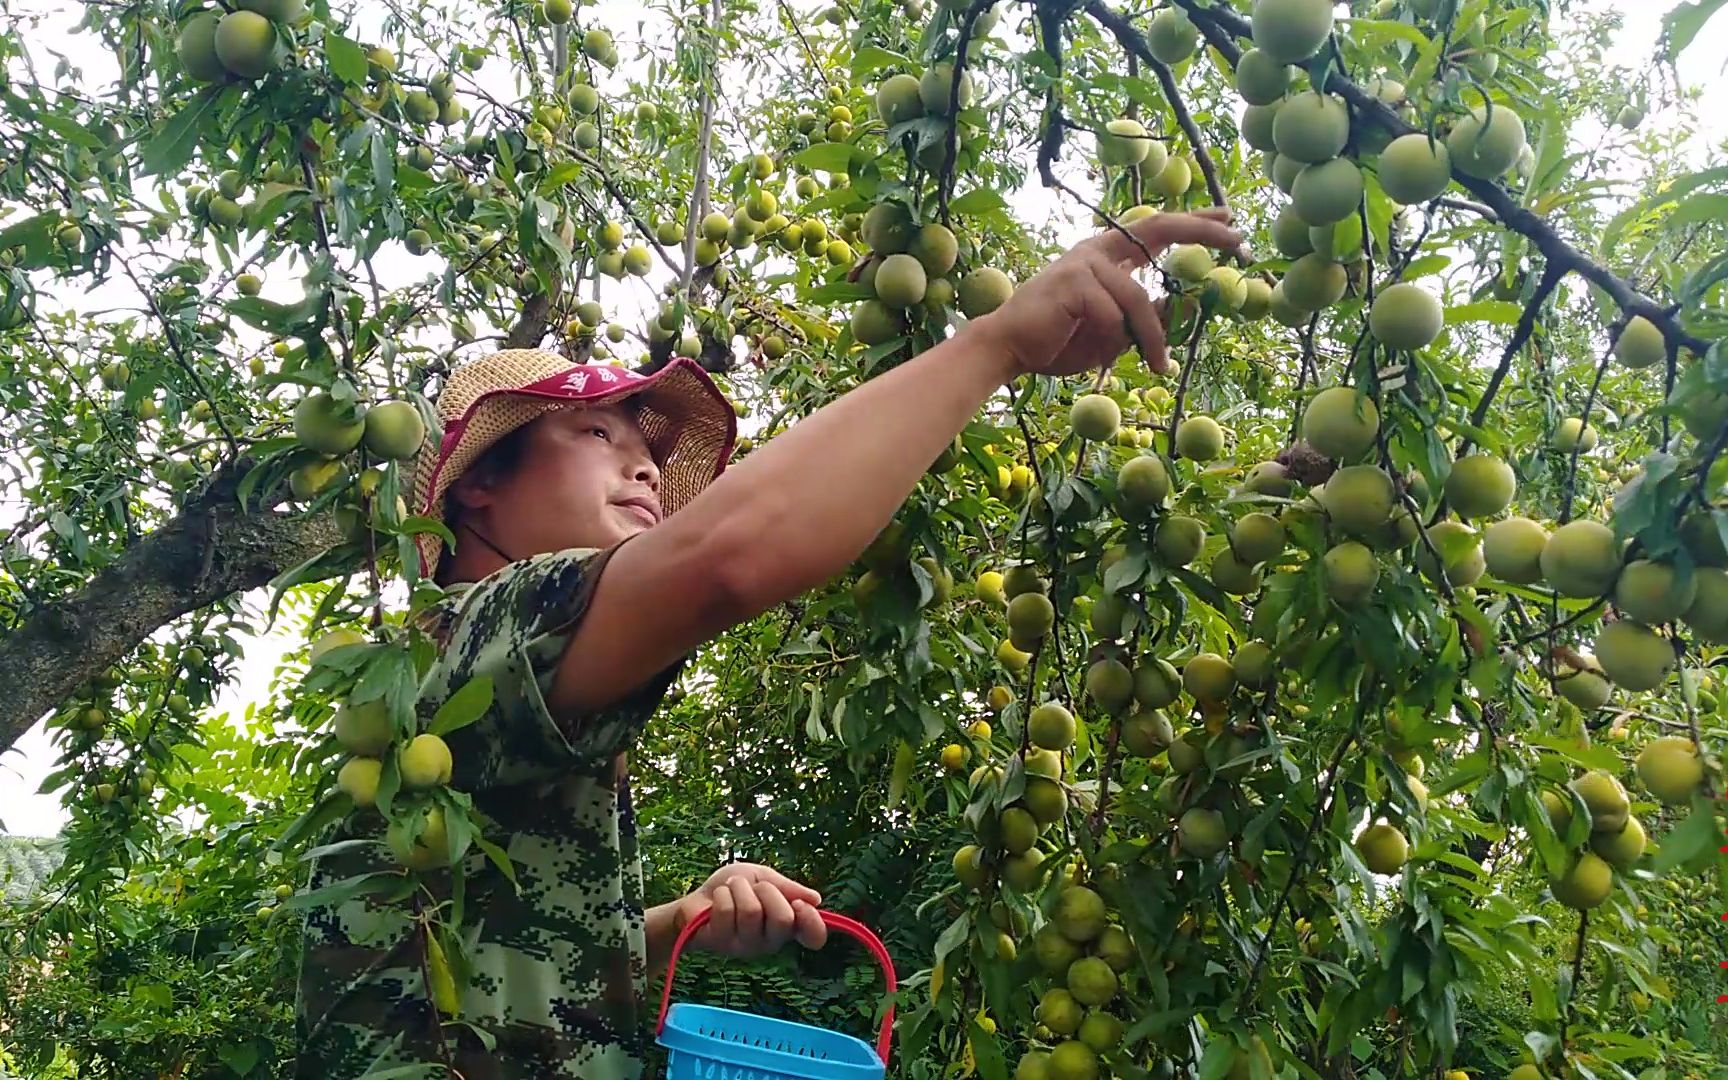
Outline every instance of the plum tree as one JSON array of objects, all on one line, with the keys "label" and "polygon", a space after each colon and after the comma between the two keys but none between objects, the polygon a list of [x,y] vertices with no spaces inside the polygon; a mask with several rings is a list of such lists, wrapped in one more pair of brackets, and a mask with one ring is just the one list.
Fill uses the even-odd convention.
[{"label": "plum tree", "polygon": [[[72,37],[125,63],[68,67],[26,33],[0,105],[10,168],[0,170],[0,386],[7,387],[0,670],[9,677],[6,745],[40,722],[66,819],[63,870],[1,927],[28,957],[0,977],[1,1050],[34,1074],[187,1075],[283,1068],[296,923],[319,896],[277,890],[308,850],[351,837],[382,861],[342,887],[410,913],[464,982],[476,884],[512,846],[465,750],[489,708],[479,681],[440,703],[420,698],[433,641],[420,614],[445,592],[418,567],[414,540],[440,529],[417,502],[409,462],[439,437],[428,400],[452,369],[496,348],[544,347],[589,372],[700,365],[740,414],[735,456],[756,456],[825,403],[958,335],[1026,363],[993,314],[1090,220],[1152,297],[1083,379],[1020,378],[995,395],[942,450],[856,568],[690,656],[630,757],[652,904],[683,894],[722,850],[760,853],[878,926],[915,994],[899,1006],[896,1054],[908,1075],[1044,1077],[1711,1074],[1728,1045],[1676,1020],[1711,1008],[1679,930],[1728,945],[1696,911],[1721,834],[1722,646],[1728,642],[1727,378],[1721,360],[1723,154],[1685,86],[1680,20],[1644,58],[1604,63],[1623,32],[1598,14],[1499,2],[1289,0],[1024,5],[870,0],[809,13],[747,4],[617,13],[564,1],[419,11],[409,26],[287,0],[249,0],[203,11],[92,4]],[[836,1002],[870,1008],[863,958],[788,954],[741,973],[779,1014],[831,1025]],[[1139,250],[1120,230],[1226,203],[1246,238],[1240,250]],[[226,926],[254,964],[214,966],[197,926]],[[259,660],[265,626],[305,630],[313,647]],[[680,992],[723,1001],[731,982],[699,965]],[[116,940],[148,980],[113,995]],[[166,980],[177,1023],[146,1017]]]}]

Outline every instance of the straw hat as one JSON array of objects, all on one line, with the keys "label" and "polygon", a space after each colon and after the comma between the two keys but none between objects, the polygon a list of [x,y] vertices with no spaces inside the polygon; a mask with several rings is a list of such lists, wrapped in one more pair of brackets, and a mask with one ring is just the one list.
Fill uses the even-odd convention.
[{"label": "straw hat", "polygon": [[[604,406],[635,398],[638,422],[661,473],[660,502],[668,515],[684,507],[720,473],[732,453],[737,421],[730,403],[700,366],[690,359],[676,358],[651,376],[603,365],[574,365],[557,354],[532,348],[501,351],[451,370],[434,404],[444,430],[439,446],[425,445],[414,463],[414,512],[443,522],[446,492],[499,439],[546,413],[571,407]],[[444,545],[436,534],[416,535],[424,575],[434,574]]]}]

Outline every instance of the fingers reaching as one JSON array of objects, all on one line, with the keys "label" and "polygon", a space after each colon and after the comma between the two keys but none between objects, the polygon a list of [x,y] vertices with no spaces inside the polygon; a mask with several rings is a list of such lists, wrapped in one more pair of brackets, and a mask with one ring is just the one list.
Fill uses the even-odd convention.
[{"label": "fingers reaching", "polygon": [[1143,287],[1124,270],[1114,265],[1095,263],[1092,268],[1095,276],[1121,311],[1127,332],[1133,343],[1143,351],[1145,361],[1153,372],[1166,373],[1173,369],[1167,356],[1164,328],[1156,306]]},{"label": "fingers reaching", "polygon": [[1233,249],[1243,242],[1242,234],[1230,226],[1231,211],[1224,207],[1210,207],[1188,213],[1163,213],[1155,214],[1099,235],[1105,256],[1131,268],[1147,265],[1147,251],[1155,258],[1166,248],[1174,244],[1193,243],[1225,250]]}]

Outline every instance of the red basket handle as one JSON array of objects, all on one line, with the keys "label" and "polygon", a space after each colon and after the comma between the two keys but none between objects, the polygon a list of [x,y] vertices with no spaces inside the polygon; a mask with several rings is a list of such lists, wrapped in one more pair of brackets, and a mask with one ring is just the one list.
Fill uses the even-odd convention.
[{"label": "red basket handle", "polygon": [[[871,930],[858,921],[831,911],[818,909],[818,914],[828,927],[845,932],[859,941],[877,961],[884,971],[888,994],[893,995],[898,989],[897,979],[891,958],[882,942]],[[709,921],[711,908],[699,913],[683,927],[673,944],[665,977],[663,995],[656,1027],[656,1035],[663,1031],[668,1013],[677,962],[689,939]],[[876,1047],[877,1054],[886,1067],[890,1052],[894,1010],[891,1003],[882,1020]]]}]

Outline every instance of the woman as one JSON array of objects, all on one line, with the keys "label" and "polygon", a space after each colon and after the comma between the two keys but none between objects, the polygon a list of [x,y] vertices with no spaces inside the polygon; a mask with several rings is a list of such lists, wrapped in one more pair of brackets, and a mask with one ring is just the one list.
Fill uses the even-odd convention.
[{"label": "woman", "polygon": [[[998,310],[798,423],[722,476],[734,435],[732,410],[696,364],[679,360],[649,377],[606,367],[573,367],[547,352],[508,351],[453,371],[437,401],[446,435],[416,463],[416,511],[451,523],[455,549],[422,535],[422,563],[451,593],[433,619],[442,654],[421,688],[423,717],[477,674],[493,678],[494,700],[483,720],[451,736],[456,787],[500,826],[516,883],[474,854],[466,868],[464,933],[473,967],[452,1017],[427,1001],[425,942],[404,903],[358,898],[310,914],[301,983],[301,1076],[346,1077],[414,1062],[442,1063],[464,1077],[636,1078],[646,1038],[643,993],[679,929],[701,910],[711,914],[695,945],[748,956],[797,940],[812,948],[824,943],[817,893],[763,866],[732,864],[680,901],[644,912],[624,756],[690,652],[721,633],[842,573],[886,524],[932,462],[996,390],[1024,374],[1069,375],[1108,365],[1133,342],[1159,371],[1168,368],[1158,311],[1130,272],[1175,242],[1231,249],[1241,242],[1222,211],[1154,216],[1084,241],[1025,284]],[[364,868],[320,868],[326,882]]]}]

